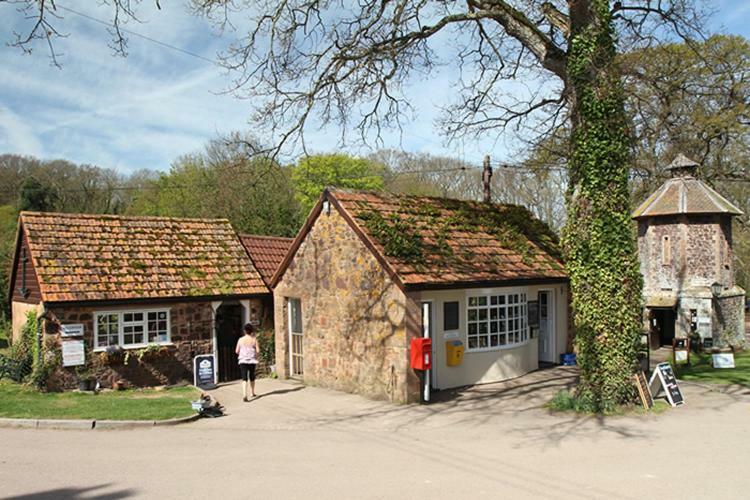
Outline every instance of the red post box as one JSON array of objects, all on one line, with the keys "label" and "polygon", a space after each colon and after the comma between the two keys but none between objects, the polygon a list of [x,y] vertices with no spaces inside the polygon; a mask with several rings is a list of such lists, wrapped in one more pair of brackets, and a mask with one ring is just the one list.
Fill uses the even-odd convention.
[{"label": "red post box", "polygon": [[432,343],[431,339],[427,338],[415,338],[411,340],[411,352],[410,350],[411,368],[418,370],[427,370],[431,369],[432,365],[431,345]]}]

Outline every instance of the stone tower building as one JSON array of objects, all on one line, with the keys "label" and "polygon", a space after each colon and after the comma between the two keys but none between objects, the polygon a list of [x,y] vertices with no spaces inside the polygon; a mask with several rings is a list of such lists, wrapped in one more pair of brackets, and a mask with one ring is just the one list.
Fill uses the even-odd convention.
[{"label": "stone tower building", "polygon": [[739,209],[695,176],[698,164],[680,154],[668,168],[672,175],[661,187],[644,201],[633,214],[638,223],[638,244],[641,272],[644,278],[644,321],[648,322],[652,347],[671,344],[673,338],[696,337],[712,339],[715,346],[740,345],[744,344],[744,290],[734,284],[732,239],[732,217],[742,215]]}]

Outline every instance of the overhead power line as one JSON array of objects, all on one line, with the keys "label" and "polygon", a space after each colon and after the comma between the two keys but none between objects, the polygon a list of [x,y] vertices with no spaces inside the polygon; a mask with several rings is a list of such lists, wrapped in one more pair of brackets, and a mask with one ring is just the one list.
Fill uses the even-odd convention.
[{"label": "overhead power line", "polygon": [[[218,66],[222,65],[217,61],[204,56],[148,36],[120,26],[118,26],[118,30],[129,35],[135,36],[168,49],[173,50]],[[105,26],[108,28],[112,28],[112,23],[103,20],[61,5],[57,3],[57,8]]]}]

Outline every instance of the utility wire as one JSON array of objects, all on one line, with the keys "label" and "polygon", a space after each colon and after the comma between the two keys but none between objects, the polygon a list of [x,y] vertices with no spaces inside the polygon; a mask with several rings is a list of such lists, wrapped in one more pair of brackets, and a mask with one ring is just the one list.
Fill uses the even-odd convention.
[{"label": "utility wire", "polygon": [[[127,34],[138,37],[145,40],[161,46],[210,63],[218,66],[222,66],[219,62],[201,55],[179,47],[170,44],[137,32],[118,26],[118,30]],[[112,23],[99,19],[89,15],[58,4],[57,8],[106,26],[107,28],[111,28]]]}]

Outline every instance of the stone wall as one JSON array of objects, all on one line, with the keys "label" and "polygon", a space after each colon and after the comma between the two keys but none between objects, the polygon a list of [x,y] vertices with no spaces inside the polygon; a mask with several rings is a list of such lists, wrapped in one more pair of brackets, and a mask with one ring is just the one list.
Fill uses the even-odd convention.
[{"label": "stone wall", "polygon": [[379,263],[336,209],[320,214],[274,292],[275,302],[276,348],[277,369],[281,377],[289,376],[288,297],[301,299],[303,331],[303,379],[305,383],[397,402],[411,402],[419,399],[419,381],[408,363],[408,346],[412,335],[419,331],[419,307],[416,296],[407,297],[389,277]]},{"label": "stone wall", "polygon": [[745,348],[745,333],[744,324],[745,320],[744,307],[745,296],[744,293],[740,295],[722,297],[716,300],[716,306],[714,310],[714,320],[718,326],[717,331],[713,335],[718,338],[717,345],[721,347],[728,345]]},{"label": "stone wall", "polygon": [[[47,335],[57,336],[59,342],[58,325],[80,323],[84,325],[84,338],[87,349],[87,360],[92,364],[91,369],[103,387],[111,387],[113,382],[123,380],[130,386],[138,387],[193,382],[192,361],[194,355],[212,353],[213,324],[211,303],[207,302],[166,303],[153,303],[146,306],[106,307],[106,311],[127,310],[137,310],[141,308],[170,308],[171,345],[165,347],[162,353],[150,359],[138,359],[136,350],[130,350],[131,355],[104,360],[106,356],[100,352],[93,352],[94,313],[102,308],[84,307],[56,307],[49,310],[57,320],[46,324]],[[75,368],[61,368],[50,382],[53,388],[62,389],[75,388],[78,383],[78,376]]]},{"label": "stone wall", "polygon": [[[688,217],[684,216],[673,216],[647,219],[639,222],[638,242],[641,271],[644,277],[644,288],[647,293],[662,290],[679,290],[692,286],[708,286],[717,280],[727,288],[731,288],[735,282],[733,277],[731,219],[725,216],[692,216]],[[669,238],[671,258],[668,263],[663,261],[663,248],[665,236]]]}]

